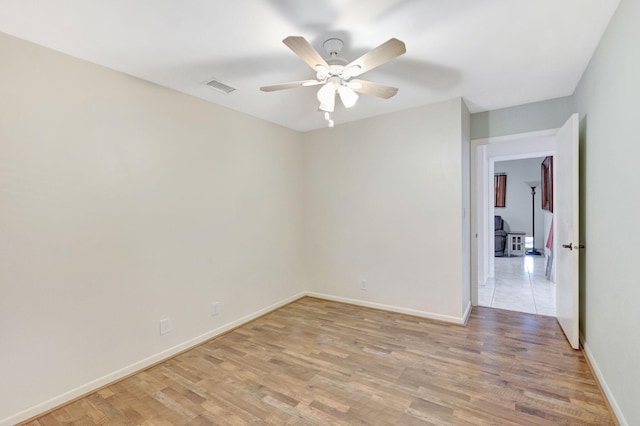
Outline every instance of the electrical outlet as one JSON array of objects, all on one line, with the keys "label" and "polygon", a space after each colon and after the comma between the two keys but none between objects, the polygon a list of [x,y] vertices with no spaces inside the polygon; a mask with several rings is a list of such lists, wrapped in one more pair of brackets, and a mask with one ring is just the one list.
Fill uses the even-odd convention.
[{"label": "electrical outlet", "polygon": [[363,291],[367,291],[367,281],[365,280],[361,280],[360,285],[360,289]]},{"label": "electrical outlet", "polygon": [[171,323],[169,318],[163,318],[165,319],[161,319],[159,323],[159,327],[160,335],[162,335],[166,334],[170,331],[171,327]]},{"label": "electrical outlet", "polygon": [[215,302],[211,304],[211,316],[215,316],[219,314],[219,302]]}]

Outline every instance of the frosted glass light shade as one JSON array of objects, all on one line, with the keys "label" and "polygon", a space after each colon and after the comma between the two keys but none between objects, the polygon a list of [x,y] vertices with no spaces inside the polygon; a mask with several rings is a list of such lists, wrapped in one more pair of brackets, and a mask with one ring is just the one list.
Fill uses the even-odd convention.
[{"label": "frosted glass light shade", "polygon": [[340,96],[341,100],[346,108],[350,108],[354,106],[359,98],[358,94],[351,89],[345,86],[339,86],[337,90]]},{"label": "frosted glass light shade", "polygon": [[320,102],[320,109],[329,112],[333,112],[335,107],[335,102],[336,88],[335,84],[331,82],[327,82],[323,87],[319,89],[317,93],[317,97]]}]

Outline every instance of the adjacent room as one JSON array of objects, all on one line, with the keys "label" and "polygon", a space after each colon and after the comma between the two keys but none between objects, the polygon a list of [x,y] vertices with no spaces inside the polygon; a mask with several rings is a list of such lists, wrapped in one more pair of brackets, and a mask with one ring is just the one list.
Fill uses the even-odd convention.
[{"label": "adjacent room", "polygon": [[[640,232],[637,163],[640,122],[636,118],[640,63],[640,3],[634,0],[510,2],[503,1],[239,1],[235,2],[0,0],[0,384],[0,425],[32,424],[640,424],[639,309],[640,288],[628,257]],[[532,297],[527,302],[505,287],[509,277]]]}]

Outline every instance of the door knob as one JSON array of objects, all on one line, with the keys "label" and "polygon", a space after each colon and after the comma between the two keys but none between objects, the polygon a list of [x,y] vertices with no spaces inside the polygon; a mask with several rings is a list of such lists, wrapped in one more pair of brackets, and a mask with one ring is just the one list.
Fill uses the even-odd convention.
[{"label": "door knob", "polygon": [[567,243],[569,244],[562,244],[563,249],[564,248],[568,248],[569,250],[578,249],[583,249],[586,247],[582,244],[578,244],[574,245],[571,243]]}]

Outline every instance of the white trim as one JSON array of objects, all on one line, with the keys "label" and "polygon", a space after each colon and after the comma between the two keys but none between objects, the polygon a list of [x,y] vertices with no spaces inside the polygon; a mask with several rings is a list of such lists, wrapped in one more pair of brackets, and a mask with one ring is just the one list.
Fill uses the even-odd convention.
[{"label": "white trim", "polygon": [[0,426],[10,426],[38,415],[69,402],[74,399],[89,393],[129,375],[140,371],[154,364],[169,358],[174,355],[205,342],[239,326],[301,298],[306,294],[302,292],[287,298],[221,326],[201,335],[191,339],[113,372],[84,384],[38,404],[0,420]]},{"label": "white trim", "polygon": [[584,355],[588,360],[597,379],[613,411],[616,418],[621,426],[628,426],[629,424],[626,420],[623,413],[606,381],[604,376],[595,360],[595,358],[589,347],[586,343],[583,335],[580,333],[579,339],[584,351]]},{"label": "white trim", "polygon": [[[475,240],[472,240],[472,253],[476,254],[472,262],[473,268],[471,275],[471,291],[473,303],[477,303],[478,284],[495,276],[494,239],[494,224],[493,217],[495,213],[492,200],[494,191],[493,184],[494,163],[500,161],[540,157],[555,155],[555,148],[545,142],[541,146],[540,141],[548,141],[551,137],[555,145],[555,136],[559,129],[554,128],[537,131],[471,140],[471,162],[475,167],[475,177],[476,184],[472,189],[472,198],[473,202],[471,220],[476,236]],[[513,146],[517,143],[526,147]]]},{"label": "white trim", "polygon": [[553,136],[558,132],[559,128],[554,128],[552,129],[548,129],[537,131],[521,133],[509,135],[499,136],[486,138],[472,139],[471,142],[479,145],[497,143],[508,141],[508,142],[524,139],[533,139],[542,137]]},{"label": "white trim", "polygon": [[[354,305],[410,315],[430,319],[452,323],[461,325],[465,325],[466,321],[465,316],[457,317],[432,313],[424,311],[377,303],[360,300],[328,295],[323,293],[307,292],[306,296],[332,301],[340,302]],[[471,308],[471,303],[468,302],[467,310],[470,314]]]}]

